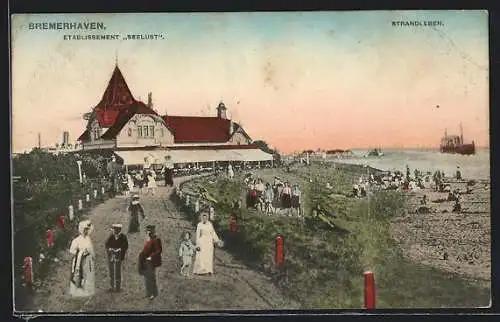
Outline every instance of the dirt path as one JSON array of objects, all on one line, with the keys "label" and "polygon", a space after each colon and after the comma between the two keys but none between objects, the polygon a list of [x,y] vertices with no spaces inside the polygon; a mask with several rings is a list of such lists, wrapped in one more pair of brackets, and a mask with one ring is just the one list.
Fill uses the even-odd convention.
[{"label": "dirt path", "polygon": [[163,264],[157,271],[158,284],[160,295],[152,301],[145,298],[145,288],[143,278],[137,273],[137,257],[144,244],[144,234],[128,235],[129,251],[123,265],[122,282],[122,293],[106,293],[109,286],[109,278],[104,243],[110,232],[109,228],[112,223],[122,223],[126,233],[128,226],[127,200],[123,197],[114,198],[96,207],[89,216],[95,227],[92,237],[93,244],[96,252],[96,295],[87,299],[73,299],[68,294],[70,257],[68,252],[61,252],[58,263],[54,263],[52,272],[37,293],[35,300],[36,308],[48,312],[143,311],[178,310],[285,309],[299,308],[297,304],[285,299],[268,278],[257,272],[251,270],[235,260],[223,249],[216,249],[215,274],[211,277],[184,277],[179,275],[179,261],[177,256],[179,241],[182,232],[186,230],[194,232],[194,228],[178,211],[173,203],[167,199],[171,189],[160,186],[155,196],[141,196],[143,206],[147,217],[141,224],[141,230],[148,224],[156,224],[157,232],[163,243]]}]

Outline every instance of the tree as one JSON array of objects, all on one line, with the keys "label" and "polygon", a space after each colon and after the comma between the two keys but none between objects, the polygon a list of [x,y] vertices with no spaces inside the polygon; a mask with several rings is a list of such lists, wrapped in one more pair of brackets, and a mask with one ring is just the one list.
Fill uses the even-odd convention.
[{"label": "tree", "polygon": [[275,152],[275,150],[271,149],[267,143],[265,141],[261,140],[258,140],[253,142],[254,146],[255,145],[265,152],[272,154],[276,153]]}]

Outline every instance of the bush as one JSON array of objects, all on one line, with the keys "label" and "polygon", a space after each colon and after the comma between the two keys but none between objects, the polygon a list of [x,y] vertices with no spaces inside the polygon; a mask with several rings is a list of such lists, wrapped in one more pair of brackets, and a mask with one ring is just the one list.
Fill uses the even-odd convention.
[{"label": "bush", "polygon": [[[14,176],[21,177],[13,184],[13,194],[14,258],[16,294],[21,296],[22,292],[19,288],[23,277],[23,262],[25,257],[29,256],[33,258],[33,266],[34,278],[40,283],[50,268],[50,259],[55,257],[60,250],[68,248],[71,240],[77,233],[77,225],[85,211],[98,202],[104,201],[107,196],[102,196],[97,200],[93,200],[93,190],[98,189],[98,195],[101,195],[100,187],[108,183],[100,179],[90,177],[99,175],[99,168],[89,158],[83,164],[83,169],[87,174],[88,180],[80,184],[77,164],[75,155],[54,155],[35,149],[30,153],[23,154],[13,159]],[[48,248],[46,241],[48,228],[54,231],[54,247]],[[65,216],[65,226],[61,228],[56,228],[57,219],[61,216]],[[68,205],[73,205],[75,218],[72,222],[68,217]],[[84,211],[78,212],[78,199],[84,201]],[[85,194],[91,195],[91,203],[85,203]],[[39,264],[39,254],[44,254],[46,259]]]}]

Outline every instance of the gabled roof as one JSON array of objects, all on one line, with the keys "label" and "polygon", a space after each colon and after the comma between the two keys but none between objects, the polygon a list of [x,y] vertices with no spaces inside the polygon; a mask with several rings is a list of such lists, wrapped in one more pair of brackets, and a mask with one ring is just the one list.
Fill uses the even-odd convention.
[{"label": "gabled roof", "polygon": [[107,109],[111,108],[120,109],[124,106],[126,106],[135,102],[135,100],[124,78],[122,73],[117,65],[116,65],[103,95],[100,102],[94,107],[97,109]]},{"label": "gabled roof", "polygon": [[95,117],[98,122],[100,126],[100,127],[107,128],[111,127],[115,122],[117,118],[121,112],[117,109],[96,109],[95,112]]},{"label": "gabled roof", "polygon": [[167,126],[172,130],[175,139],[175,143],[205,143],[209,142],[216,143],[223,143],[228,141],[230,137],[230,120],[216,117],[176,116],[164,116],[163,118]]},{"label": "gabled roof", "polygon": [[230,139],[235,135],[233,134],[239,133],[243,134],[248,140],[251,140],[250,136],[244,130],[238,123],[233,123],[234,125],[234,130],[229,139]]},{"label": "gabled roof", "polygon": [[83,142],[81,141],[86,141],[90,140],[90,134],[88,129],[87,129],[79,136],[81,137],[78,137],[77,141]]},{"label": "gabled roof", "polygon": [[147,106],[142,102],[138,101],[134,101],[136,102],[122,109],[122,110],[116,118],[115,122],[113,124],[100,138],[107,139],[114,139],[116,136],[123,128],[127,123],[134,115],[139,114],[158,115],[156,112]]}]

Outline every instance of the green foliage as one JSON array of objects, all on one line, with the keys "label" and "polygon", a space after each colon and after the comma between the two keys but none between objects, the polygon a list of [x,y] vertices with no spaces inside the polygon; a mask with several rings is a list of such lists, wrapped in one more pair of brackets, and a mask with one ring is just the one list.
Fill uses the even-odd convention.
[{"label": "green foliage", "polygon": [[[69,242],[77,232],[77,225],[85,211],[100,201],[104,200],[108,196],[101,196],[99,200],[92,200],[88,203],[84,201],[86,193],[91,196],[94,189],[98,189],[98,195],[102,195],[99,187],[107,185],[109,191],[109,184],[101,179],[87,180],[82,184],[79,183],[78,168],[75,155],[54,155],[35,149],[30,153],[21,155],[13,159],[14,175],[22,177],[13,184],[13,189],[14,257],[15,279],[19,280],[21,275],[24,257],[29,256],[33,257],[33,269],[35,278],[41,281],[50,268],[50,259],[56,256],[57,252],[69,246]],[[96,176],[99,172],[96,163],[87,158],[83,164],[83,168],[87,173],[88,177],[94,168]],[[53,230],[55,245],[51,249],[46,246],[47,229]],[[74,219],[71,223],[68,217],[68,205],[74,206]],[[60,216],[65,216],[65,226],[61,228],[56,228],[57,221]],[[85,203],[83,212],[78,212],[78,199],[82,199]],[[39,264],[38,259],[42,252],[46,259]]]}]

